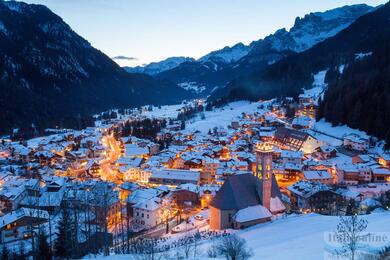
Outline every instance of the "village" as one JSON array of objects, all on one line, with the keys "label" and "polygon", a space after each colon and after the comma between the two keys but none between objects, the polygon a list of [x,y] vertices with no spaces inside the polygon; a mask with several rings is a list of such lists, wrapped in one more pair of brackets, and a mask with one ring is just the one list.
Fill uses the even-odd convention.
[{"label": "village", "polygon": [[[345,215],[353,211],[365,214],[377,208],[390,209],[390,153],[385,151],[380,140],[352,131],[341,136],[318,127],[321,122],[314,122],[320,92],[315,87],[299,96],[298,102],[290,98],[246,103],[245,110],[225,107],[210,111],[201,99],[173,106],[147,107],[122,111],[118,110],[96,116],[96,126],[77,131],[51,129],[56,133],[24,141],[2,140],[0,147],[0,241],[10,249],[24,246],[26,251],[32,250],[42,229],[52,249],[60,238],[64,223],[72,226],[72,241],[69,247],[79,256],[100,251],[131,252],[137,249],[135,239],[161,239],[169,235],[196,231],[207,237],[224,235],[227,229],[241,229],[282,218],[289,214],[305,214],[314,212],[326,215]],[[219,125],[220,121],[212,115],[232,114],[226,126]],[[195,127],[203,120],[202,130]]]}]

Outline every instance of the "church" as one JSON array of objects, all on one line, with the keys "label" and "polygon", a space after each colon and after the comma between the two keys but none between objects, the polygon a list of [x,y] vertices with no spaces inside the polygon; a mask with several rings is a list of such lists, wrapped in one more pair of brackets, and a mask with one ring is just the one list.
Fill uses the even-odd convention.
[{"label": "church", "polygon": [[239,229],[245,228],[260,223],[270,221],[273,215],[284,213],[285,207],[282,202],[280,190],[272,171],[272,146],[267,143],[261,143],[256,145],[256,170],[254,174],[241,174],[230,176],[225,182],[214,198],[210,205],[210,229],[218,230],[230,228]]}]

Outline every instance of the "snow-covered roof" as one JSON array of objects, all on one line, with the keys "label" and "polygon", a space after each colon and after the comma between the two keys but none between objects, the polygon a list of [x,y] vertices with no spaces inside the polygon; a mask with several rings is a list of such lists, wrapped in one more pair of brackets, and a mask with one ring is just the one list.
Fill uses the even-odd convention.
[{"label": "snow-covered roof", "polygon": [[284,204],[282,202],[280,198],[278,197],[271,197],[270,204],[270,208],[271,212],[280,212],[285,210],[286,209]]},{"label": "snow-covered roof", "polygon": [[199,190],[199,186],[191,183],[185,183],[187,184],[182,184],[177,187],[178,189],[187,190],[195,193],[199,192],[200,188]]},{"label": "snow-covered roof", "polygon": [[253,206],[250,206],[246,208],[239,210],[233,217],[236,222],[242,223],[255,220],[262,219],[270,218],[273,216],[272,215],[268,209],[261,205],[257,205]]},{"label": "snow-covered roof", "polygon": [[328,179],[332,179],[332,175],[327,171],[321,171],[317,170],[319,171],[303,171],[303,172],[305,179],[310,180],[319,180],[319,179],[323,180]]},{"label": "snow-covered roof", "polygon": [[125,154],[127,157],[140,156],[144,155],[149,153],[149,149],[144,147],[139,147],[138,145],[134,144],[125,144]]},{"label": "snow-covered roof", "polygon": [[189,170],[167,169],[163,169],[161,170],[156,170],[152,172],[151,178],[166,179],[184,180],[193,181],[198,181],[200,176],[200,172],[199,171]]},{"label": "snow-covered roof", "polygon": [[325,191],[330,190],[330,187],[326,185],[319,182],[314,182],[301,180],[301,181],[295,183],[287,187],[288,190],[295,194],[299,195],[299,196],[307,198],[311,196],[320,191]]},{"label": "snow-covered roof", "polygon": [[160,206],[154,199],[152,199],[148,200],[142,201],[133,206],[134,208],[146,210],[151,211],[157,210],[161,207]]},{"label": "snow-covered roof", "polygon": [[346,139],[352,142],[357,143],[364,143],[368,142],[368,139],[362,137],[354,133],[352,133],[347,135],[343,138]]},{"label": "snow-covered roof", "polygon": [[31,217],[43,219],[48,219],[49,215],[47,211],[34,209],[28,208],[21,208],[19,209],[11,212],[1,217],[0,218],[0,229],[4,228],[5,226],[14,222],[24,217]]},{"label": "snow-covered roof", "polygon": [[303,152],[301,151],[282,150],[281,151],[281,157],[284,158],[295,159],[299,159],[303,157]]},{"label": "snow-covered roof", "polygon": [[380,175],[389,175],[390,177],[390,170],[386,168],[382,167],[377,167],[379,168],[372,168],[372,170],[373,174]]}]

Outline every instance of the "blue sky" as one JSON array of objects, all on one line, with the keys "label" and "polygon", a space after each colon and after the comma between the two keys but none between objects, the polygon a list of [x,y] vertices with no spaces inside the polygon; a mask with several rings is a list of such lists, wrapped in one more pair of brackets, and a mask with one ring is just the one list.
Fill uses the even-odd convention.
[{"label": "blue sky", "polygon": [[290,28],[293,24],[296,17],[317,11],[323,11],[345,5],[364,3],[375,6],[387,2],[386,0],[368,0],[364,1],[350,0],[207,0],[25,0],[26,2],[43,4],[62,17],[75,31],[92,43],[91,44],[111,57],[121,55],[136,58],[131,60],[123,61],[120,65],[137,65],[161,60],[171,56],[189,56],[198,58],[211,51],[240,42],[247,44],[254,40],[262,38],[280,28]]}]

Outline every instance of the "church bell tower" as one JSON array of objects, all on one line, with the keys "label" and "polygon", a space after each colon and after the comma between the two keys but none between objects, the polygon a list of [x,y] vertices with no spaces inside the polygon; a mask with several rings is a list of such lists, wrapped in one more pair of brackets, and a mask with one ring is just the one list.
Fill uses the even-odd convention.
[{"label": "church bell tower", "polygon": [[255,176],[262,180],[262,202],[263,206],[270,210],[271,193],[272,185],[272,157],[273,153],[271,144],[266,142],[261,142],[256,144],[255,150],[256,152],[256,167]]}]

